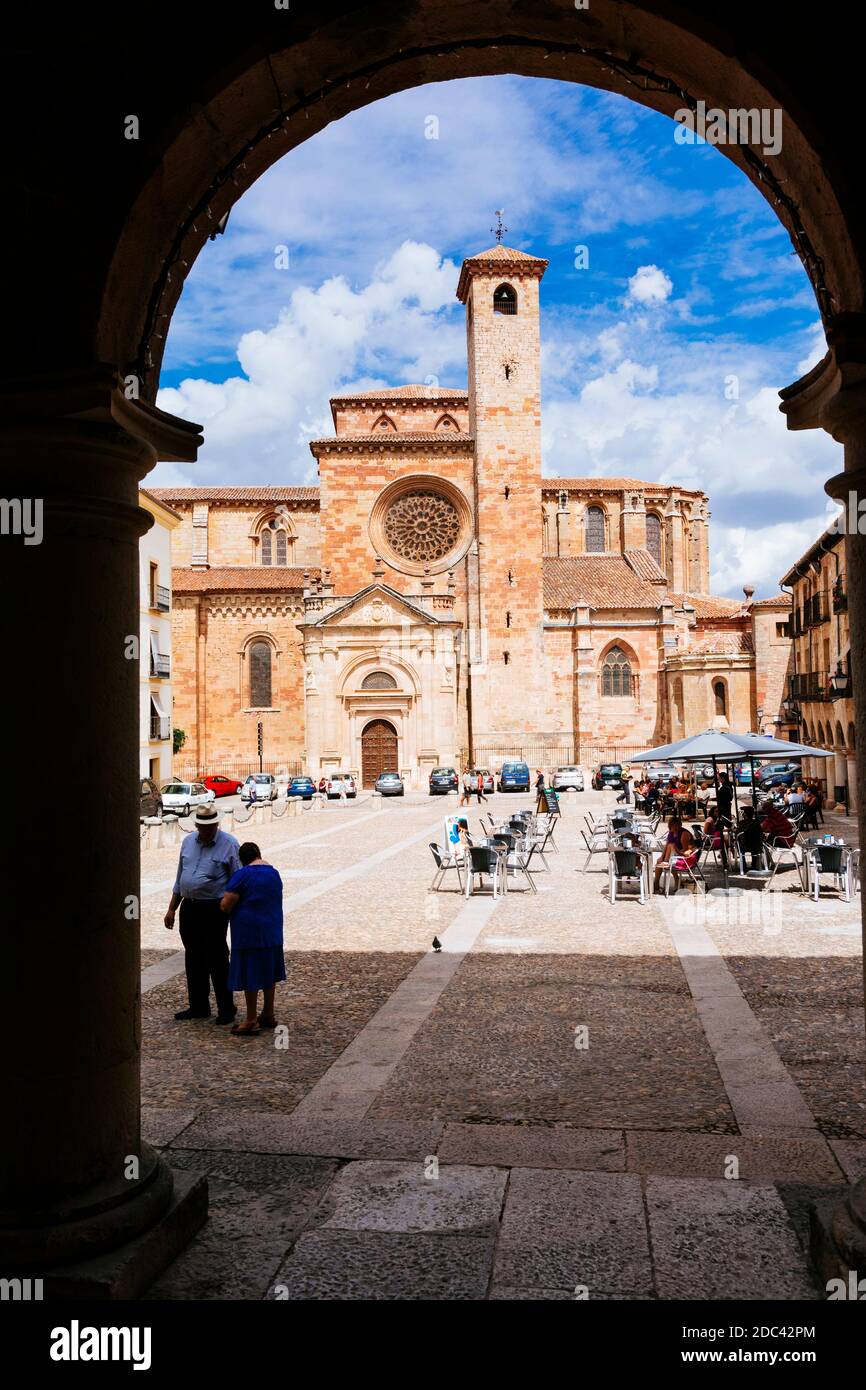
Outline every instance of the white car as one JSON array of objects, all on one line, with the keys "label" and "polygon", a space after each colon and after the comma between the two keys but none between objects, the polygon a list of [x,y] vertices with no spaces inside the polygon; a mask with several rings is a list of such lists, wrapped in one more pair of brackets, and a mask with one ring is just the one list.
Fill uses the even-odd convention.
[{"label": "white car", "polygon": [[275,777],[271,774],[260,773],[248,775],[240,792],[241,802],[250,802],[252,797],[252,789],[255,785],[255,795],[256,803],[262,803],[268,801],[275,801],[278,796],[278,787]]},{"label": "white car", "polygon": [[193,809],[201,805],[207,805],[215,800],[215,792],[206,788],[201,782],[170,782],[161,790],[163,813],[175,814],[187,818]]},{"label": "white car", "polygon": [[348,798],[356,798],[356,784],[350,773],[338,772],[332,774],[329,778],[326,785],[326,794],[329,799],[339,798],[343,789]]},{"label": "white car", "polygon": [[553,789],[557,791],[573,790],[581,792],[585,790],[584,781],[584,774],[582,768],[578,766],[564,766],[556,769],[552,781]]}]

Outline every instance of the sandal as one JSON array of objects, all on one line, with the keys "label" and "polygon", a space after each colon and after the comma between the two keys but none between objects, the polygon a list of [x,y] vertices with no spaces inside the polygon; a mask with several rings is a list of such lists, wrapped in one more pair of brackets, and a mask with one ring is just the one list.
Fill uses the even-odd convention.
[{"label": "sandal", "polygon": [[240,1037],[250,1037],[255,1036],[261,1031],[257,1020],[251,1024],[243,1023],[236,1023],[231,1029],[231,1034]]},{"label": "sandal", "polygon": [[257,1021],[260,1027],[269,1030],[274,1030],[277,1026],[277,1021],[274,1017],[267,1018],[263,1015],[259,1015]]}]

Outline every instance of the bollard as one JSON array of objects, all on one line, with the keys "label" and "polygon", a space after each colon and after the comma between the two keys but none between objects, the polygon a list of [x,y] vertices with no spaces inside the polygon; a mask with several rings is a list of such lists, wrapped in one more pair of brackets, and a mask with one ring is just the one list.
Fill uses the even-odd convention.
[{"label": "bollard", "polygon": [[145,818],[144,823],[146,830],[144,848],[148,850],[159,848],[161,845],[161,829],[162,823],[159,818]]}]

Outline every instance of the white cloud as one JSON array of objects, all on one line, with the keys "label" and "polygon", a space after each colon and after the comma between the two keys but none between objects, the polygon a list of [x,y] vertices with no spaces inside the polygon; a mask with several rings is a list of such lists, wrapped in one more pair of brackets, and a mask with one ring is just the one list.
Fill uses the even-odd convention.
[{"label": "white cloud", "polygon": [[673,283],[667,274],[655,264],[640,266],[628,282],[628,299],[642,305],[662,303],[668,299],[673,289]]}]

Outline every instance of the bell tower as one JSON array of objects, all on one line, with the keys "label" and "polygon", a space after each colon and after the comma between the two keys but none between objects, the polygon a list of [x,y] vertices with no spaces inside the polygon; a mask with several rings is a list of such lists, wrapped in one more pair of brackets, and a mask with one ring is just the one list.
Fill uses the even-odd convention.
[{"label": "bell tower", "polygon": [[539,284],[549,262],[496,242],[496,246],[463,262],[457,293],[466,308],[469,411],[469,427],[475,438],[474,489],[476,544],[469,565],[469,688],[472,749],[524,741],[545,730],[543,627]]}]

